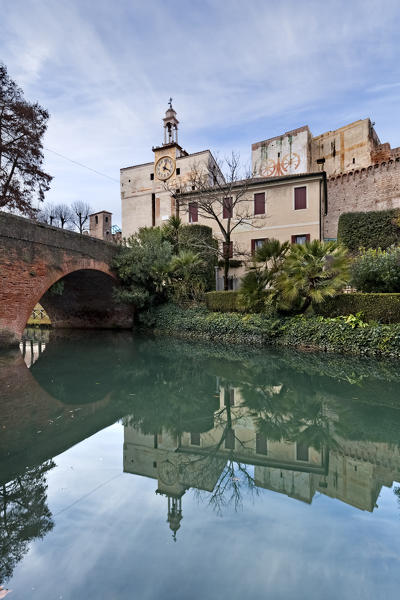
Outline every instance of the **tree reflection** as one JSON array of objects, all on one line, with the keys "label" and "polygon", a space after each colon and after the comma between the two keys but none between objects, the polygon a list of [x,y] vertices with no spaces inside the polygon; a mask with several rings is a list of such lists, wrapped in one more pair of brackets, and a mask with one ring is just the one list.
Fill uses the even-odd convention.
[{"label": "tree reflection", "polygon": [[0,584],[10,578],[16,565],[28,551],[30,542],[38,538],[42,538],[52,529],[54,525],[50,511],[46,503],[46,498],[47,485],[45,475],[56,464],[50,460],[38,466],[29,469],[11,481],[0,485]]}]

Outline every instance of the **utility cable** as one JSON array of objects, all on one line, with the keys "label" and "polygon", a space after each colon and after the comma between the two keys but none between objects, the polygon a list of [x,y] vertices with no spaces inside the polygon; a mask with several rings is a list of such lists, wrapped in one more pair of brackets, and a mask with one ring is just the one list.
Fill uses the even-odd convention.
[{"label": "utility cable", "polygon": [[120,182],[116,179],[108,175],[98,171],[81,163],[63,155],[53,150],[46,147],[42,147],[45,148],[43,149],[50,152],[68,161],[93,172],[99,175],[107,178],[115,182],[119,183]]}]

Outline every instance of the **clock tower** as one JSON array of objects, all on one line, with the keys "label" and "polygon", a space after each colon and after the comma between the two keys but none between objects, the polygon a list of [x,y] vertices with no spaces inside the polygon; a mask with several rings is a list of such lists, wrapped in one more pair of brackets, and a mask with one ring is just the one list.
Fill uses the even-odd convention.
[{"label": "clock tower", "polygon": [[161,146],[153,147],[154,157],[154,173],[156,178],[161,181],[166,181],[176,174],[176,159],[189,155],[178,143],[178,127],[179,123],[176,112],[172,106],[172,98],[170,98],[168,108],[163,119],[164,135],[164,141]]}]

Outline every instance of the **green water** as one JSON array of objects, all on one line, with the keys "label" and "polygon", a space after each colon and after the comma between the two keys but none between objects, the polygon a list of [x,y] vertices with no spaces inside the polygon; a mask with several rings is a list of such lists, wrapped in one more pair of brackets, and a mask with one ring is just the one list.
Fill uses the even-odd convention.
[{"label": "green water", "polygon": [[235,348],[102,332],[42,333],[29,331],[21,351],[0,354],[0,583],[10,600],[179,599],[377,599],[397,596],[400,579],[400,427],[400,365],[332,356]]}]

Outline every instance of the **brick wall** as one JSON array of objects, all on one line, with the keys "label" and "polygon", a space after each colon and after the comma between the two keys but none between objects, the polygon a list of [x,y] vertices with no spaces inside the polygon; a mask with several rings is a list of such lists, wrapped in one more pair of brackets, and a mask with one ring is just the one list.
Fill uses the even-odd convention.
[{"label": "brick wall", "polygon": [[328,213],[324,218],[324,224],[323,228],[324,238],[337,238],[338,221],[341,214],[345,212],[382,210],[400,207],[400,156],[392,160],[329,178],[327,183],[328,191]]},{"label": "brick wall", "polygon": [[[55,282],[70,274],[80,273],[80,278],[71,278],[69,289],[70,293],[64,296],[64,302],[59,302],[58,313],[63,313],[62,326],[67,326],[74,316],[74,326],[116,326],[129,327],[133,320],[128,312],[113,315],[112,297],[109,290],[115,279],[110,265],[117,248],[114,244],[108,243],[86,236],[41,224],[0,211],[0,346],[14,344],[20,339],[26,323],[35,305]],[[100,272],[104,277],[97,279],[90,298],[90,290],[82,288],[81,295],[84,301],[84,306],[79,304],[79,290],[85,279],[85,272]],[[109,322],[105,324],[98,319],[90,319],[90,315],[101,315],[105,314],[105,301],[112,303],[108,307]]]}]

